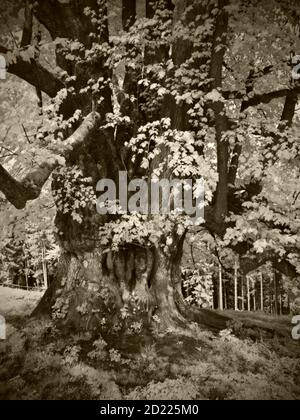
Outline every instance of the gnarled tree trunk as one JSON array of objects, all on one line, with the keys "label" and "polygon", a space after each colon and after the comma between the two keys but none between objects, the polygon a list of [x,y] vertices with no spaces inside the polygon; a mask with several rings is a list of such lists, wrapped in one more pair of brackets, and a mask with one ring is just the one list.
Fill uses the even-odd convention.
[{"label": "gnarled tree trunk", "polygon": [[140,247],[132,245],[114,252],[108,252],[98,246],[93,247],[85,245],[85,251],[82,243],[76,251],[72,242],[72,250],[65,249],[60,261],[57,278],[46,293],[33,315],[51,314],[53,318],[61,325],[68,325],[80,330],[100,330],[104,333],[118,332],[130,330],[136,322],[146,328],[156,325],[156,329],[166,329],[173,326],[187,326],[187,308],[184,302],[181,290],[182,281],[180,267],[183,241],[181,237],[167,255],[161,247]]}]

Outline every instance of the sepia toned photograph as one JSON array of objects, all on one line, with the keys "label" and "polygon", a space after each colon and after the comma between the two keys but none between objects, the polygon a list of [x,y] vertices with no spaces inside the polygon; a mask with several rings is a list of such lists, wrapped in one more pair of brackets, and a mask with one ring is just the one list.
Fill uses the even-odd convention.
[{"label": "sepia toned photograph", "polygon": [[300,400],[300,0],[0,0],[0,400],[32,400],[97,401],[87,417],[120,415],[126,418],[151,415],[200,416],[202,401],[239,400]]}]

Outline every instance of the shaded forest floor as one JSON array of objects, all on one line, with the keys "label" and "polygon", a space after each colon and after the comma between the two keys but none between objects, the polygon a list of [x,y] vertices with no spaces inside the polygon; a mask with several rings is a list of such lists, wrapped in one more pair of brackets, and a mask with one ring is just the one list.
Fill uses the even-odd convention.
[{"label": "shaded forest floor", "polygon": [[142,339],[138,334],[128,336],[121,341],[117,338],[107,344],[101,337],[91,337],[89,333],[63,335],[50,321],[38,321],[28,319],[28,315],[41,295],[37,293],[30,293],[0,288],[0,313],[7,317],[7,340],[0,342],[0,399],[180,399],[184,400],[263,399],[300,399],[300,343],[291,339],[291,323],[288,317],[276,318],[260,313],[241,313],[237,316],[243,323],[248,321],[264,327],[264,333],[257,328],[245,328],[240,321],[231,322],[227,329],[218,334],[202,330],[194,324],[190,331],[172,330],[163,335]]}]

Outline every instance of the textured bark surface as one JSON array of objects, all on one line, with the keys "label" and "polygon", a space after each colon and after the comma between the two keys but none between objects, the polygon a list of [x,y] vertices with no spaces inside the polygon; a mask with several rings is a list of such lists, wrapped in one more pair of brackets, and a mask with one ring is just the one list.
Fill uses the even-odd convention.
[{"label": "textured bark surface", "polygon": [[190,322],[195,322],[215,330],[220,330],[226,328],[226,324],[230,319],[208,310],[193,309],[185,303],[182,293],[181,262],[183,238],[173,248],[171,255],[167,255],[159,248],[143,248],[131,246],[118,252],[104,252],[99,248],[84,252],[80,251],[74,252],[66,251],[61,258],[57,278],[46,293],[33,315],[38,316],[50,314],[61,326],[67,326],[77,330],[101,330],[103,334],[120,333],[126,333],[131,329],[134,323],[141,323],[141,328],[145,331],[149,331],[154,328],[158,331],[164,331],[173,327],[189,328]]},{"label": "textured bark surface", "polygon": [[[130,247],[132,248],[115,253],[104,253],[99,250],[78,254],[65,253],[61,258],[58,277],[47,292],[33,315],[51,314],[59,324],[68,325],[80,330],[103,330],[103,332],[124,331],[130,328],[131,324],[142,321],[144,327],[150,327],[155,317],[160,328],[166,328],[184,323],[184,319],[180,314],[176,303],[181,297],[174,286],[175,281],[173,264],[161,253],[156,250]],[[182,282],[177,278],[178,284]]]}]

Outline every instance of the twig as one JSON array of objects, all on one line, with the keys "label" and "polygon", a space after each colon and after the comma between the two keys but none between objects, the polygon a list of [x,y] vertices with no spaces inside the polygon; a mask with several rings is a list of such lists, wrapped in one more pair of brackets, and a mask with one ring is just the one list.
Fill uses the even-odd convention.
[{"label": "twig", "polygon": [[28,143],[31,144],[31,142],[27,134],[27,132],[24,125],[25,124],[21,124],[22,127],[25,135],[25,137]]}]

